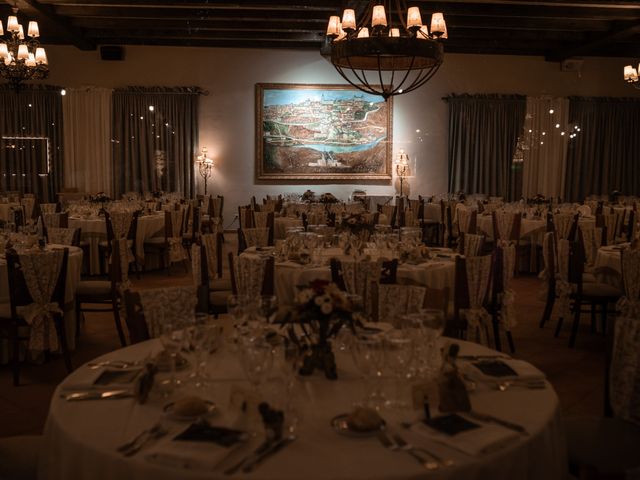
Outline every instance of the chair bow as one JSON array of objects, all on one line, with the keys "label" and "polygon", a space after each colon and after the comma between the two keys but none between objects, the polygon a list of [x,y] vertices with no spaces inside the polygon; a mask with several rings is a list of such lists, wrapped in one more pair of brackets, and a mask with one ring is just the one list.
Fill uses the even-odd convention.
[{"label": "chair bow", "polygon": [[181,261],[185,259],[185,252],[182,243],[182,237],[168,237],[167,241],[169,246],[169,257],[171,262],[177,262]]},{"label": "chair bow", "polygon": [[[43,335],[31,334],[29,340],[29,350],[42,351],[45,349],[44,345],[48,345],[49,348],[54,351],[58,349],[58,340],[54,322],[53,321],[53,314],[64,314],[57,302],[49,302],[41,303],[35,302],[28,305],[16,308],[18,312],[30,326],[33,332],[39,332]],[[43,339],[48,339],[48,344],[46,340],[43,343]]]},{"label": "chair bow", "polygon": [[488,345],[488,340],[486,330],[487,326],[491,320],[491,316],[484,307],[475,307],[464,310],[465,317],[467,321],[467,328],[468,336],[467,340],[475,342],[484,345]]}]

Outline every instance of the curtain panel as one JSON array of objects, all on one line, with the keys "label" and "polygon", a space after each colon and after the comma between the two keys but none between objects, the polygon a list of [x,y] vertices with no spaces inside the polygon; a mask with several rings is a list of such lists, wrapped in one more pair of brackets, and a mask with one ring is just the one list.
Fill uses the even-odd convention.
[{"label": "curtain panel", "polygon": [[445,98],[449,105],[449,126],[448,159],[449,188],[451,192],[479,193],[508,198],[516,197],[517,184],[513,166],[513,157],[519,134],[521,133],[526,111],[526,97],[518,95],[460,95]]},{"label": "curtain panel", "polygon": [[523,168],[522,197],[531,198],[537,194],[541,194],[547,197],[564,197],[564,186],[567,148],[573,128],[569,123],[569,99],[560,97],[526,97],[526,114],[523,132],[521,136],[523,144]]},{"label": "curtain panel", "polygon": [[130,87],[116,90],[113,94],[113,161],[116,192],[119,195],[127,192],[176,191],[188,196],[192,196],[194,189],[194,175],[193,164],[196,154],[198,138],[198,107],[201,90],[196,87],[158,88]]},{"label": "curtain panel", "polygon": [[579,201],[592,194],[604,195],[616,190],[625,195],[640,195],[640,105],[640,100],[631,98],[598,98],[570,97],[570,106],[569,117],[571,122],[581,129],[577,136],[570,142],[567,157],[567,171],[565,183],[565,195],[568,200]]},{"label": "curtain panel", "polygon": [[79,192],[93,193],[104,192],[110,195],[114,195],[111,131],[112,90],[107,88],[83,87],[81,88],[67,89],[67,93],[62,99],[65,129],[64,130],[64,183],[65,187],[77,188]]},{"label": "curtain panel", "polygon": [[23,86],[18,94],[8,84],[0,85],[0,190],[17,191],[24,193],[33,193],[43,201],[55,201],[57,193],[63,184],[63,120],[61,96],[59,87],[40,85]]}]

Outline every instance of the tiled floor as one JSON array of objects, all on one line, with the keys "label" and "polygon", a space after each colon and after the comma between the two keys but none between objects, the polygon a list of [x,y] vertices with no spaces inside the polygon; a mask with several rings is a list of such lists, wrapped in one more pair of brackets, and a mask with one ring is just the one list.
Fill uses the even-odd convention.
[{"label": "tiled floor", "polygon": [[[538,327],[543,305],[539,297],[542,281],[532,276],[516,277],[513,285],[517,296],[516,302],[519,321],[513,332],[518,357],[529,361],[545,372],[558,393],[563,413],[567,416],[590,415],[601,415],[603,402],[604,337],[589,332],[587,315],[578,337],[576,348],[568,349],[568,326],[559,338],[553,338],[554,322],[549,322],[543,330]],[[24,366],[21,375],[22,386],[12,387],[10,369],[6,366],[0,366],[0,436],[41,432],[47,415],[48,407],[54,388],[67,375],[61,358],[55,358],[43,365]],[[112,318],[105,314],[89,313],[83,326],[79,347],[72,357],[74,365],[79,365],[97,356],[119,347]],[[163,272],[143,273],[141,281],[132,276],[134,288],[148,288],[191,283],[191,276],[185,274],[181,266],[176,265],[169,277]],[[227,248],[234,248],[229,242]]]}]

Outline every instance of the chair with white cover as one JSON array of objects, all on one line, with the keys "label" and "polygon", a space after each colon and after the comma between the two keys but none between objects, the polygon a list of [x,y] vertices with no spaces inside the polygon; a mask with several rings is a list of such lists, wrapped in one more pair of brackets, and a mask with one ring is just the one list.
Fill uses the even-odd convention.
[{"label": "chair with white cover", "polygon": [[167,273],[170,273],[170,268],[173,263],[182,263],[188,273],[188,255],[186,250],[183,245],[183,233],[182,229],[183,225],[183,218],[187,209],[180,207],[164,211],[165,219],[164,237],[153,237],[144,241],[144,246],[145,250],[160,255],[161,267],[166,269]]},{"label": "chair with white cover", "polygon": [[458,252],[462,255],[471,257],[480,255],[482,251],[484,243],[485,237],[482,235],[461,232],[458,241]]},{"label": "chair with white cover", "polygon": [[[13,382],[16,387],[19,383],[20,363],[20,344],[22,340],[28,340],[28,350],[37,354],[61,350],[67,370],[71,372],[72,368],[64,321],[65,290],[69,250],[66,248],[62,250],[49,250],[18,253],[14,251],[7,251],[6,256],[9,284],[10,312],[0,313],[0,327],[7,331],[12,351]],[[23,336],[25,326],[27,335]]]},{"label": "chair with white cover", "polygon": [[129,290],[125,292],[124,297],[126,309],[126,322],[129,333],[130,340],[132,344],[158,337],[162,334],[162,324],[167,323],[178,325],[194,317],[198,302],[196,286],[178,286],[140,290],[135,292]]},{"label": "chair with white cover", "polygon": [[222,236],[219,232],[218,234],[202,234],[200,245],[194,244],[191,251],[192,269],[194,284],[198,286],[199,309],[205,311],[205,307],[209,311],[215,315],[222,313],[226,313],[226,305],[228,296],[233,293],[230,279],[222,278]]},{"label": "chair with white cover", "polygon": [[253,247],[266,247],[270,245],[269,241],[272,235],[273,228],[264,227],[262,228],[244,228],[238,229],[238,253],[241,253],[248,248]]},{"label": "chair with white cover", "polygon": [[426,288],[421,286],[390,284],[382,284],[374,281],[371,286],[371,309],[373,321],[387,322],[399,327],[403,315],[418,312],[424,305]]},{"label": "chair with white cover", "polygon": [[252,297],[257,297],[261,295],[273,295],[274,291],[274,276],[275,260],[273,256],[265,257],[254,255],[235,255],[230,251],[228,255],[232,289],[233,294],[245,295]]},{"label": "chair with white cover", "polygon": [[640,442],[640,351],[640,251],[628,249],[623,252],[623,278],[625,293],[618,303],[619,314],[607,343],[607,364],[605,382],[605,406],[604,417],[580,418],[566,418],[565,423],[570,471],[581,478],[600,478],[614,479],[634,478],[640,470],[640,458],[637,453]]},{"label": "chair with white cover", "polygon": [[51,227],[45,229],[45,236],[48,243],[53,244],[73,246],[80,246],[81,228],[67,228]]},{"label": "chair with white cover", "polygon": [[504,333],[507,339],[512,354],[515,353],[515,347],[511,331],[516,324],[515,299],[515,292],[510,287],[514,275],[516,258],[516,250],[515,245],[511,242],[499,241],[494,251],[491,278],[491,294],[490,309],[492,314],[494,330],[494,341],[496,350],[502,351],[501,335]]}]

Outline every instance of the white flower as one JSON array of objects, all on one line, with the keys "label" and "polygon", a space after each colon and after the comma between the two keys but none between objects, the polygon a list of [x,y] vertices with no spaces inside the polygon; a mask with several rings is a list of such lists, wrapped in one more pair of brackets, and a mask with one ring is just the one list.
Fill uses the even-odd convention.
[{"label": "white flower", "polygon": [[303,290],[298,293],[296,301],[300,304],[304,304],[310,301],[313,297],[313,291],[310,289],[307,289]]},{"label": "white flower", "polygon": [[322,313],[325,315],[329,315],[333,310],[333,307],[331,303],[329,302],[323,302],[320,308]]}]

